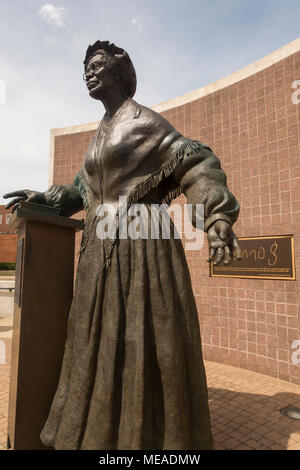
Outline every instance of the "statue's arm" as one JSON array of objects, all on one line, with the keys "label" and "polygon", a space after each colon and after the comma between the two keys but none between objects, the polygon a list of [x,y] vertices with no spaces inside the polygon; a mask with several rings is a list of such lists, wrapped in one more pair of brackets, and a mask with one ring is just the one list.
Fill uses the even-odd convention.
[{"label": "statue's arm", "polygon": [[[210,148],[200,143],[196,146],[194,151],[186,152],[181,165],[178,168],[174,176],[187,198],[187,202],[193,204],[204,204],[204,230],[207,232],[211,225],[218,220],[226,220],[231,226],[235,223],[238,217],[239,211],[239,203],[227,187],[227,178],[225,173],[221,167],[220,161]],[[196,219],[195,207],[193,207],[193,222],[195,225]]]},{"label": "statue's arm", "polygon": [[44,192],[40,192],[29,190],[21,190],[8,193],[3,196],[5,198],[15,198],[6,205],[6,209],[12,208],[12,213],[16,209],[19,203],[23,201],[55,207],[60,209],[60,215],[65,216],[70,216],[83,209],[83,200],[82,195],[79,189],[77,175],[73,183],[66,185],[52,185]]},{"label": "statue's arm", "polygon": [[65,216],[70,216],[82,210],[83,210],[83,200],[80,192],[77,185],[74,182],[65,186],[59,185],[51,185],[45,193],[46,204],[60,209],[60,215]]},{"label": "statue's arm", "polygon": [[187,198],[187,203],[193,204],[193,223],[196,227],[197,217],[201,217],[201,213],[197,214],[197,208],[196,204],[203,204],[204,208],[204,230],[207,234],[209,245],[209,260],[213,260],[217,265],[224,257],[224,262],[229,263],[231,260],[234,252],[237,259],[241,258],[241,252],[237,237],[232,229],[232,225],[236,222],[239,212],[239,203],[227,187],[227,180],[225,172],[221,168],[220,161],[210,148],[199,142],[191,141],[191,146],[190,150],[186,151],[180,166],[177,169],[174,176]]}]

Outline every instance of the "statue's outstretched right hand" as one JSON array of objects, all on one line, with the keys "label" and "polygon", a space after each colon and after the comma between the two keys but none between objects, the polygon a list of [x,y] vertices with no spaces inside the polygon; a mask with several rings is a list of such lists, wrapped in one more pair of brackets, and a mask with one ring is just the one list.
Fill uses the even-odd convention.
[{"label": "statue's outstretched right hand", "polygon": [[25,201],[38,204],[46,204],[46,200],[45,195],[44,193],[25,189],[26,190],[20,190],[8,193],[2,196],[6,199],[9,198],[13,198],[4,208],[8,209],[12,207],[12,213],[15,211],[19,203]]}]

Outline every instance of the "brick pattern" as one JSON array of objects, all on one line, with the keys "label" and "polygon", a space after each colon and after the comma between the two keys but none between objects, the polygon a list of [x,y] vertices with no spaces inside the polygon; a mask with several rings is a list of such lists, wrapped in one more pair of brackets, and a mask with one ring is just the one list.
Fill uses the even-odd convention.
[{"label": "brick pattern", "polygon": [[300,386],[258,373],[223,364],[205,361],[207,377],[212,428],[216,450],[300,450],[300,422],[286,417],[280,413],[280,409],[289,405],[300,407]]},{"label": "brick pattern", "polygon": [[89,143],[93,136],[95,131],[88,131],[72,134],[68,134],[55,137],[54,150],[54,169],[53,178],[54,184],[64,184],[73,180],[75,175],[82,165],[83,159]]},{"label": "brick pattern", "polygon": [[15,263],[16,261],[17,243],[17,235],[13,233],[9,234],[1,234],[0,232],[0,263],[4,262],[7,263]]},{"label": "brick pattern", "polygon": [[[238,83],[198,100],[162,113],[179,131],[190,137],[201,140],[210,146],[219,157],[227,176],[228,186],[240,202],[241,210],[239,219],[235,226],[236,233],[240,236],[294,234],[295,240],[295,259],[296,269],[300,258],[300,152],[299,129],[300,105],[292,104],[292,82],[300,78],[300,52]],[[207,242],[200,253],[186,252],[190,268],[199,313],[205,357],[271,375],[300,384],[300,366],[292,364],[291,357],[294,350],[290,348],[294,340],[300,339],[299,281],[229,279],[208,277],[208,267],[205,261],[207,253]]]},{"label": "brick pattern", "polygon": [[0,233],[15,233],[15,230],[11,229],[8,225],[9,218],[11,213],[11,209],[7,210],[5,209],[5,205],[0,205]]},{"label": "brick pattern", "polygon": [[[299,52],[237,83],[202,98],[162,113],[178,130],[188,137],[198,139],[211,146],[220,159],[227,176],[228,186],[240,202],[241,208],[239,220],[234,227],[238,236],[295,234],[295,259],[296,271],[300,258],[300,134],[299,130],[300,106],[292,103],[292,83],[300,77],[300,56]],[[300,365],[293,365],[291,358],[294,351],[291,346],[294,340],[300,340],[300,288],[299,281],[211,278],[206,260],[207,254],[207,241],[199,252],[186,251],[199,314],[205,358],[241,367],[300,384]],[[94,131],[55,137],[54,184],[64,184],[70,181],[81,166],[85,151]],[[185,202],[182,195],[180,201]]]},{"label": "brick pattern", "polygon": [[15,230],[9,228],[7,216],[9,216],[12,210],[6,210],[4,205],[0,205],[0,262],[15,262],[16,260],[17,238]]}]

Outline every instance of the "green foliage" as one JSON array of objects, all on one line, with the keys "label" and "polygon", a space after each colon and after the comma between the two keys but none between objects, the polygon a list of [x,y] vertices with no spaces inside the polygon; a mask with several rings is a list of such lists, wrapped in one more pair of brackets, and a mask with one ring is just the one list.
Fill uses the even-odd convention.
[{"label": "green foliage", "polygon": [[0,263],[0,270],[6,270],[4,271],[15,270],[16,268],[16,263]]}]

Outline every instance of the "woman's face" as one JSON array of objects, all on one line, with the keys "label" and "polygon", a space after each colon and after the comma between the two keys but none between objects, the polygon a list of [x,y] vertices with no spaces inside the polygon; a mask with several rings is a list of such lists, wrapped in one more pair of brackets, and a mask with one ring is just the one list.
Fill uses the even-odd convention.
[{"label": "woman's face", "polygon": [[100,53],[91,58],[86,67],[85,72],[85,76],[87,87],[89,91],[90,96],[96,99],[100,99],[109,93],[116,85],[116,81],[112,73],[111,69],[107,65],[105,56]]}]

